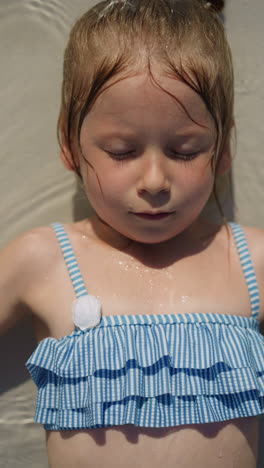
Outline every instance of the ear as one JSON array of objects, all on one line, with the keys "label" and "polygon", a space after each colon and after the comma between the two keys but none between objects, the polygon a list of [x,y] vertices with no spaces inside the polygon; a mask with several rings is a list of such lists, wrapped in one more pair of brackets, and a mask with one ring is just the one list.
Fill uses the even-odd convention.
[{"label": "ear", "polygon": [[231,167],[231,152],[230,141],[228,141],[222,152],[221,156],[219,156],[219,161],[217,165],[216,172],[217,175],[223,175],[229,171]]},{"label": "ear", "polygon": [[[65,138],[63,134],[61,134],[61,143],[60,154],[60,158],[64,166],[67,170],[75,172],[75,166],[74,168],[73,158],[77,159],[75,155],[73,155],[72,150],[71,150],[66,142]],[[77,160],[77,165],[79,165]]]},{"label": "ear", "polygon": [[70,171],[74,171],[74,168],[72,162],[71,163],[72,158],[71,154],[69,151],[65,146],[61,146],[60,153],[60,158],[65,168]]}]

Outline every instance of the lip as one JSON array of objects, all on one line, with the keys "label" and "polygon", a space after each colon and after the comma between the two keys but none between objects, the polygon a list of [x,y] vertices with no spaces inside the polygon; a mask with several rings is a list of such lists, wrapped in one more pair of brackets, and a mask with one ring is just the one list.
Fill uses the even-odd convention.
[{"label": "lip", "polygon": [[143,213],[134,213],[136,216],[144,219],[155,220],[163,219],[168,218],[171,214],[172,216],[173,212],[168,212],[150,213],[145,212]]}]

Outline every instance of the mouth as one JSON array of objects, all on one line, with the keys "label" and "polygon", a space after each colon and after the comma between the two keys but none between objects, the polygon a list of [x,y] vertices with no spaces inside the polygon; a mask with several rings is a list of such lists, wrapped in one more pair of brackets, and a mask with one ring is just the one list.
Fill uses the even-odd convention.
[{"label": "mouth", "polygon": [[167,218],[173,214],[175,212],[161,212],[159,213],[154,214],[150,213],[133,213],[138,217],[143,219],[154,220],[158,220]]}]

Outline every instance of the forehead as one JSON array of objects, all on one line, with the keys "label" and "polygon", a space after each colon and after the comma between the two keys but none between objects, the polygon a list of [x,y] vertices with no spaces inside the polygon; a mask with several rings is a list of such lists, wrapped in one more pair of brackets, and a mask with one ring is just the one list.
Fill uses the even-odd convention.
[{"label": "forehead", "polygon": [[154,76],[155,82],[150,75],[145,73],[138,73],[134,75],[125,77],[117,77],[109,83],[107,83],[106,87],[96,100],[86,119],[103,119],[120,123],[128,124],[138,122],[138,124],[158,118],[160,123],[165,123],[169,120],[173,120],[175,125],[177,121],[181,125],[195,125],[195,122],[202,125],[212,128],[213,124],[213,120],[211,115],[208,111],[204,102],[200,96],[186,84],[174,77],[170,77],[161,73]]}]

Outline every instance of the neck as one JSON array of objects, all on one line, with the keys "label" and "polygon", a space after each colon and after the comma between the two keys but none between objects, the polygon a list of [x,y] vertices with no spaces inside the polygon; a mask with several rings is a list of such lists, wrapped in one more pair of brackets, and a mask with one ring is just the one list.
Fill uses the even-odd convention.
[{"label": "neck", "polygon": [[144,262],[159,262],[171,258],[173,252],[174,260],[188,255],[192,255],[197,252],[206,248],[210,243],[222,225],[213,224],[199,217],[192,225],[174,237],[163,242],[153,244],[141,243],[128,238],[116,231],[96,214],[89,219],[92,226],[93,232],[98,241],[108,245],[115,249],[133,256]]}]

